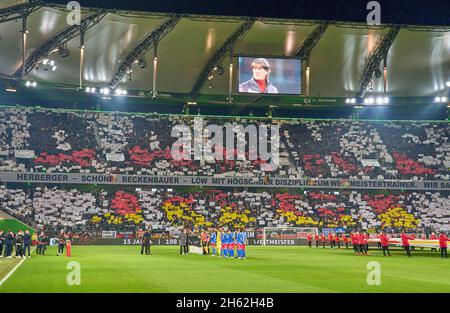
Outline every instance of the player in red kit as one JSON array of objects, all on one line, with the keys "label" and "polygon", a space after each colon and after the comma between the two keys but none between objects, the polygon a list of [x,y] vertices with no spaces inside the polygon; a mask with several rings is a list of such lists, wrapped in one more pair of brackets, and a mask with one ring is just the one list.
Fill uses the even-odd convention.
[{"label": "player in red kit", "polygon": [[366,253],[364,254],[368,255],[369,248],[368,241],[369,237],[367,233],[364,233],[362,234],[363,238],[363,242],[364,248]]},{"label": "player in red kit", "polygon": [[447,249],[448,245],[447,241],[449,241],[449,238],[442,232],[439,237],[439,243],[441,252],[441,256],[443,259],[445,254],[445,258],[448,258],[447,253]]},{"label": "player in red kit", "polygon": [[307,239],[309,248],[313,247],[312,246],[312,236],[309,232],[307,235]]},{"label": "player in red kit", "polygon": [[316,248],[318,248],[319,244],[319,237],[318,233],[315,233],[314,238],[316,244]]},{"label": "player in red kit", "polygon": [[324,249],[325,247],[326,241],[326,237],[324,233],[322,233],[321,238],[322,243],[323,247]]},{"label": "player in red kit", "polygon": [[365,237],[363,233],[359,233],[357,239],[358,237],[358,244],[359,250],[361,254],[367,255],[367,253],[365,245],[365,240],[364,242]]},{"label": "player in red kit", "polygon": [[334,248],[335,244],[334,240],[334,236],[333,233],[329,232],[331,233],[328,233],[328,237],[330,248]]},{"label": "player in red kit", "polygon": [[354,254],[359,254],[358,243],[358,233],[351,233],[351,238],[354,252],[356,253]]},{"label": "player in red kit", "polygon": [[344,245],[345,243],[346,249],[350,248],[348,246],[348,239],[345,233],[342,233],[342,238]]},{"label": "player in red kit", "polygon": [[335,242],[336,242],[339,249],[340,249],[340,238],[338,234],[336,233],[334,237]]},{"label": "player in red kit", "polygon": [[408,257],[411,257],[410,246],[409,242],[410,238],[405,232],[402,232],[401,236],[402,244],[403,247],[406,252]]},{"label": "player in red kit", "polygon": [[389,249],[389,238],[386,233],[381,233],[379,236],[380,241],[384,256],[386,256],[386,251],[389,257],[390,256],[391,256]]}]

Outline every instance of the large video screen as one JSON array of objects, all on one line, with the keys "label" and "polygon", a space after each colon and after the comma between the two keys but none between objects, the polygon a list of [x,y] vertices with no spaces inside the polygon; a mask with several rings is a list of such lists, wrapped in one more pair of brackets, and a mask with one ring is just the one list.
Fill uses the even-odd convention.
[{"label": "large video screen", "polygon": [[280,94],[297,95],[301,94],[301,63],[300,59],[275,58],[238,56],[238,89],[239,93],[266,94]]}]

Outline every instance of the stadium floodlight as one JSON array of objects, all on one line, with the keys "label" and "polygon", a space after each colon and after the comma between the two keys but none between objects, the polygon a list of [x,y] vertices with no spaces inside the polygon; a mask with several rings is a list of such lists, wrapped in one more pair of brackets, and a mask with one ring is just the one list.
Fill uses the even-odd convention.
[{"label": "stadium floodlight", "polygon": [[351,101],[348,97],[345,102],[346,102],[346,104],[352,103],[351,102]]},{"label": "stadium floodlight", "polygon": [[86,87],[85,91],[86,93],[90,93],[91,92],[91,88],[90,87]]},{"label": "stadium floodlight", "polygon": [[369,98],[365,98],[364,100],[364,104],[374,104],[375,102],[375,98],[371,97]]},{"label": "stadium floodlight", "polygon": [[450,87],[450,81],[447,81],[446,84],[447,87]]},{"label": "stadium floodlight", "polygon": [[91,89],[91,93],[95,93],[96,92],[96,88],[92,87]]},{"label": "stadium floodlight", "polygon": [[104,95],[109,95],[110,93],[110,89],[108,88],[102,88],[101,90],[100,88],[100,93]]},{"label": "stadium floodlight", "polygon": [[25,84],[26,87],[30,87],[31,86],[31,82],[29,81],[28,80]]},{"label": "stadium floodlight", "polygon": [[36,87],[37,85],[37,83],[36,82],[28,81],[25,83],[26,88],[27,87]]},{"label": "stadium floodlight", "polygon": [[384,104],[389,104],[390,100],[388,97],[385,97],[384,100]]},{"label": "stadium floodlight", "polygon": [[55,69],[59,68],[57,66],[53,66],[52,69],[53,72],[57,70]]},{"label": "stadium floodlight", "polygon": [[48,59],[44,59],[42,63],[44,64],[42,65],[47,65],[49,61]]},{"label": "stadium floodlight", "polygon": [[435,97],[435,103],[440,103],[441,102],[441,98],[439,97]]},{"label": "stadium floodlight", "polygon": [[55,65],[55,61],[54,60],[50,60],[49,63],[50,66],[54,66]]},{"label": "stadium floodlight", "polygon": [[376,102],[379,106],[380,105],[384,104],[384,99],[380,97],[379,96],[376,100]]},{"label": "stadium floodlight", "polygon": [[115,91],[115,95],[119,96],[126,95],[127,95],[127,91],[119,88],[120,89],[116,89]]},{"label": "stadium floodlight", "polygon": [[447,101],[447,97],[442,97],[441,100],[442,103],[446,103]]}]

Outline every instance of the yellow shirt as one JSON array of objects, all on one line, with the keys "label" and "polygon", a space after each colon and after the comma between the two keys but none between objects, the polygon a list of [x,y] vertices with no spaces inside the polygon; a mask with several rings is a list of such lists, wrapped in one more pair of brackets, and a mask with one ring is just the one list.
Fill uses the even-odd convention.
[{"label": "yellow shirt", "polygon": [[218,231],[216,236],[216,240],[217,246],[221,246],[221,233]]}]

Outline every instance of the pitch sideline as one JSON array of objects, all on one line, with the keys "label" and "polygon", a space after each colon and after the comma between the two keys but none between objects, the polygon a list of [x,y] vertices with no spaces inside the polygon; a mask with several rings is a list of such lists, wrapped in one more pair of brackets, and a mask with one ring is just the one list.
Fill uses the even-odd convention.
[{"label": "pitch sideline", "polygon": [[[27,258],[23,258],[7,275],[6,274],[4,278],[0,280],[0,287],[2,287],[2,286],[7,280],[22,264],[23,263],[27,260]],[[35,248],[31,251],[31,253],[34,252]]]}]

